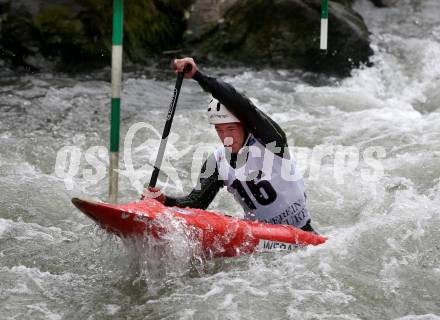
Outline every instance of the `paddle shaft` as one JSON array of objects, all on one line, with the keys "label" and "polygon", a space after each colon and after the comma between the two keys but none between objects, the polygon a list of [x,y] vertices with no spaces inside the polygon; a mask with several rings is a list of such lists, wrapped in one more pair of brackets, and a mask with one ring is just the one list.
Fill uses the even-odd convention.
[{"label": "paddle shaft", "polygon": [[160,144],[153,171],[148,187],[155,187],[157,182],[158,177],[163,159],[167,142],[168,137],[170,132],[175,112],[180,91],[185,73],[191,71],[192,67],[189,63],[185,67],[183,72],[178,73],[173,96],[169,109]]}]

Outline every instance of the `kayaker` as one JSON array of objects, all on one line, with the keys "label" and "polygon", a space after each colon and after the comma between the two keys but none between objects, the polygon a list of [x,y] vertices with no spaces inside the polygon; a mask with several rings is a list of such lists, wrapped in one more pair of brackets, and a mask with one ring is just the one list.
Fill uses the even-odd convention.
[{"label": "kayaker", "polygon": [[257,220],[268,223],[293,225],[306,231],[313,231],[311,224],[311,218],[306,203],[306,197],[303,180],[299,177],[286,179],[285,170],[297,173],[294,161],[290,157],[287,149],[288,145],[285,133],[276,122],[258,108],[246,97],[238,92],[231,85],[206,75],[199,71],[196,64],[192,58],[184,58],[173,61],[176,72],[182,72],[186,64],[192,64],[192,70],[185,75],[186,78],[191,78],[198,82],[201,87],[212,95],[208,110],[208,119],[210,124],[214,125],[218,135],[223,144],[203,163],[197,186],[185,197],[176,197],[165,195],[157,188],[150,188],[145,190],[142,198],[153,197],[167,206],[185,207],[206,209],[212,201],[220,189],[225,186],[244,209],[246,219]]}]

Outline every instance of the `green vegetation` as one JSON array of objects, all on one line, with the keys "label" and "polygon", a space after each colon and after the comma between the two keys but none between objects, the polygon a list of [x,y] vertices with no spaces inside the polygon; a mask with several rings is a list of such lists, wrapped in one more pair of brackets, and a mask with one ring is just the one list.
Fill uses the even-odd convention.
[{"label": "green vegetation", "polygon": [[[34,22],[41,45],[41,51],[44,56],[49,57],[64,66],[71,64],[77,65],[83,63],[99,63],[108,64],[111,49],[112,7],[107,0],[82,0],[70,5],[46,5],[40,13],[35,17]],[[128,59],[135,62],[145,61],[152,54],[158,54],[165,50],[173,50],[182,46],[182,39],[185,28],[184,11],[190,6],[190,1],[131,0],[126,2],[124,10],[124,48]]]}]

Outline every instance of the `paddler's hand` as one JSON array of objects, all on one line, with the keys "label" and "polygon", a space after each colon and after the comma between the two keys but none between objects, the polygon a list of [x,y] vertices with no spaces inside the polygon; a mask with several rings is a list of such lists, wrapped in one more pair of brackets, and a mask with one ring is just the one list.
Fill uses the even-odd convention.
[{"label": "paddler's hand", "polygon": [[192,66],[192,70],[185,73],[185,78],[192,78],[198,69],[196,64],[193,59],[194,58],[187,57],[185,58],[179,59],[175,59],[172,64],[173,69],[177,72],[183,72],[186,65],[189,64]]},{"label": "paddler's hand", "polygon": [[145,189],[141,197],[141,200],[154,199],[158,201],[163,204],[165,203],[166,197],[161,191],[159,188],[155,188],[149,187]]}]

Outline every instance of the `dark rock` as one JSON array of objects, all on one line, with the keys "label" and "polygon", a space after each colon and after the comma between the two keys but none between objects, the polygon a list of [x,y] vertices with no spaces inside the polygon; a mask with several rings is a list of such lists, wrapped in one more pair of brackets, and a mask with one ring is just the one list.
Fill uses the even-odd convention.
[{"label": "dark rock", "polygon": [[[107,0],[17,0],[11,1],[0,0],[0,57],[10,62],[14,65],[32,69],[36,69],[45,65],[40,57],[43,56],[65,70],[76,70],[81,67],[108,65],[110,60],[112,29],[112,17],[113,11],[112,2]],[[124,58],[135,62],[144,61],[154,54],[161,54],[163,50],[171,50],[180,49],[186,24],[184,16],[186,8],[190,6],[190,0],[131,0],[125,1],[124,20],[124,50],[126,54]]]},{"label": "dark rock", "polygon": [[[237,0],[215,10],[211,8],[204,25],[198,25],[191,20],[201,14],[194,13],[189,22],[189,28],[193,33],[187,37],[189,44],[197,54],[216,60],[238,60],[253,66],[266,65],[295,68],[341,76],[349,75],[352,68],[368,62],[368,58],[372,53],[368,39],[369,33],[361,17],[349,7],[335,2],[329,2],[329,48],[327,54],[322,55],[319,48],[320,22],[320,0]],[[207,3],[207,0],[197,0],[193,9],[204,7],[199,3]],[[190,29],[195,26],[195,30]]]},{"label": "dark rock", "polygon": [[[372,52],[369,47],[368,32],[361,17],[350,8],[354,0],[335,0],[330,2],[329,33],[329,49],[326,55],[322,55],[319,49],[320,0],[125,0],[124,41],[124,61],[142,62],[177,53],[193,54],[199,59],[207,58],[217,63],[238,61],[254,66],[268,65],[301,69],[336,75],[348,75],[351,69],[362,63],[368,63],[368,57]],[[0,0],[0,59],[29,70],[45,69],[54,65],[69,71],[110,64],[112,25],[112,0]],[[388,4],[398,0],[372,0],[378,5]],[[188,21],[189,9],[191,4],[192,10]]]},{"label": "dark rock", "polygon": [[371,0],[374,4],[375,6],[380,7],[389,7],[394,5],[399,0]]},{"label": "dark rock", "polygon": [[144,61],[150,58],[152,54],[158,55],[165,51],[172,51],[181,49],[183,34],[186,28],[185,12],[190,4],[190,0],[157,0],[151,1],[137,0],[128,2],[127,3],[125,14],[126,20],[124,32],[124,39],[127,53],[133,61]]},{"label": "dark rock", "polygon": [[36,66],[29,65],[25,62],[25,58],[30,55],[37,53],[39,46],[38,41],[35,39],[36,35],[36,30],[33,25],[31,12],[25,7],[11,1],[2,1],[0,5],[0,56],[1,58],[11,62],[15,66],[22,66],[35,71]]},{"label": "dark rock", "polygon": [[203,36],[210,33],[214,29],[223,22],[223,17],[228,10],[239,1],[237,0],[225,0],[221,1],[205,0],[197,0],[191,5],[190,16],[188,23],[188,27],[185,33],[185,41],[190,42],[199,39]]}]

